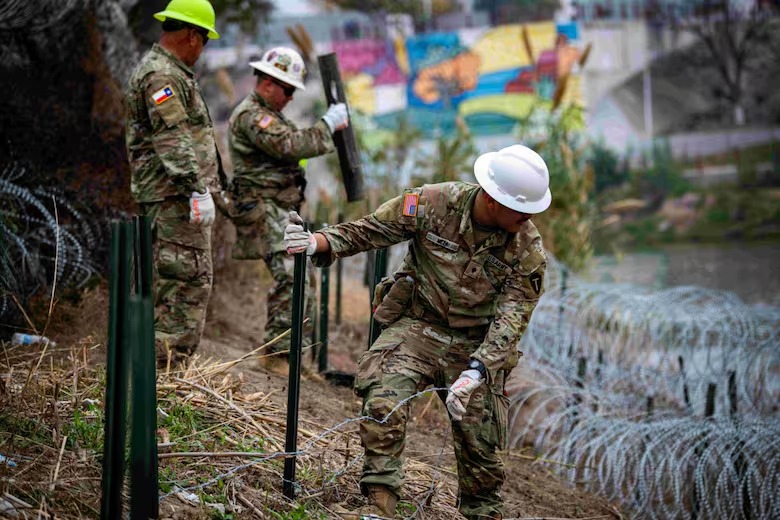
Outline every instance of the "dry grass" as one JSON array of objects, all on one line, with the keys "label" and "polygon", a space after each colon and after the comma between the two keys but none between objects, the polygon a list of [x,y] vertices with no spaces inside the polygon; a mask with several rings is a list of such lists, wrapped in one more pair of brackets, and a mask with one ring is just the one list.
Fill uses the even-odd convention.
[{"label": "dry grass", "polygon": [[[354,422],[326,435],[322,424],[300,416],[298,448],[306,451],[297,457],[297,480],[302,489],[294,503],[282,495],[286,414],[273,392],[256,392],[242,376],[225,372],[226,364],[196,358],[186,370],[158,374],[158,431],[160,487],[162,494],[171,494],[161,502],[161,518],[337,518],[330,511],[334,503],[362,504],[357,490],[362,451]],[[0,360],[0,452],[16,465],[1,464],[0,515],[21,518],[98,518],[100,505],[105,379],[104,369],[91,363],[91,357],[103,358],[102,349],[89,338],[70,348],[18,347],[3,345]],[[425,503],[423,519],[455,518],[455,481],[446,468],[435,469],[429,462],[411,459],[406,462],[407,500],[402,505],[409,514]],[[188,502],[186,494],[175,491],[196,486],[197,502]],[[262,457],[267,460],[236,470]]]}]

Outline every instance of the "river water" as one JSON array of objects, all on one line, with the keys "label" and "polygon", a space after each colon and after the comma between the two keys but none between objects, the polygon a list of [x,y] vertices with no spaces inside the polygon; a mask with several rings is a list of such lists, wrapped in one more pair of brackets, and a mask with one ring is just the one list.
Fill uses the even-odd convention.
[{"label": "river water", "polygon": [[667,246],[651,252],[631,253],[620,256],[599,256],[594,259],[593,268],[584,276],[592,281],[626,283],[654,287],[659,289],[683,285],[691,285],[733,292],[745,302],[751,304],[760,303],[780,305],[780,243],[762,243],[756,244],[734,243],[726,245],[683,245]]}]

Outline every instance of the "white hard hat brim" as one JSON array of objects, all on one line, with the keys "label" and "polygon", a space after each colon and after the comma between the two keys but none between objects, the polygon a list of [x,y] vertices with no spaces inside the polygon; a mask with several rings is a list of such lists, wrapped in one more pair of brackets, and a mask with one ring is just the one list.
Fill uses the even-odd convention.
[{"label": "white hard hat brim", "polygon": [[518,201],[513,197],[501,191],[496,184],[490,177],[489,165],[498,152],[491,152],[480,155],[474,165],[474,172],[477,180],[481,187],[495,200],[502,205],[515,211],[528,214],[535,214],[540,213],[549,208],[552,198],[551,192],[548,188],[542,198],[536,201],[530,201],[522,202]]},{"label": "white hard hat brim", "polygon": [[291,80],[283,74],[280,70],[266,62],[260,61],[254,61],[249,63],[250,66],[277,79],[298,89],[305,90],[304,84],[298,81]]}]

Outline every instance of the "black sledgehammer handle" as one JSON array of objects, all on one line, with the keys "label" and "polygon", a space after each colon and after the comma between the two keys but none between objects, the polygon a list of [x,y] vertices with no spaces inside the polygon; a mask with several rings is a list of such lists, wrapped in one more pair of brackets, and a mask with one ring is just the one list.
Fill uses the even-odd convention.
[{"label": "black sledgehammer handle", "polygon": [[[361,164],[353,127],[351,123],[347,128],[334,132],[333,140],[337,150],[342,177],[346,192],[348,202],[362,200],[364,196],[364,185]],[[328,105],[342,102],[346,104],[346,98],[340,74],[336,53],[330,53],[318,56],[318,63]]]}]

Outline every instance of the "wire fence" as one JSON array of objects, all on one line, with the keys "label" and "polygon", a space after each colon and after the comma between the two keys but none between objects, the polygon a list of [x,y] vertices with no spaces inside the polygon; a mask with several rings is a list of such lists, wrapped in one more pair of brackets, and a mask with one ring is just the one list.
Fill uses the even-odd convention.
[{"label": "wire fence", "polygon": [[554,467],[571,482],[621,503],[648,518],[775,518],[780,516],[780,421],[777,414],[780,391],[780,308],[745,304],[732,294],[693,287],[680,287],[656,291],[635,286],[591,283],[580,280],[553,261],[546,292],[519,347],[526,355],[510,382],[510,446],[533,446],[544,459],[564,462]]},{"label": "wire fence", "polygon": [[67,201],[63,193],[54,189],[40,188],[28,189],[15,183],[26,174],[25,168],[19,165],[13,165],[0,172],[0,233],[4,245],[3,262],[6,267],[0,271],[1,282],[5,290],[0,293],[0,319],[17,311],[12,295],[24,300],[55,280],[57,284],[77,288],[83,286],[92,276],[101,272],[101,252],[105,251],[106,225],[85,214]]}]

